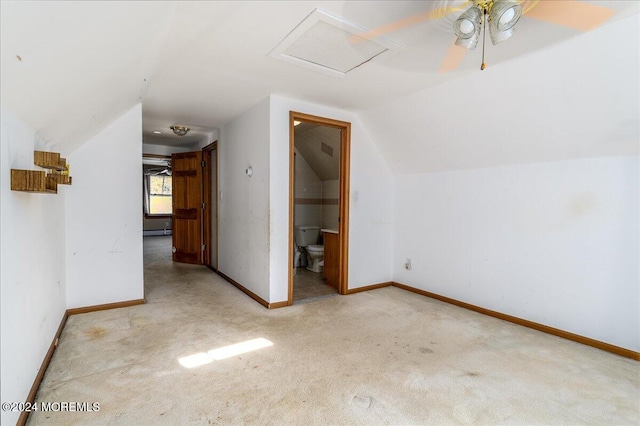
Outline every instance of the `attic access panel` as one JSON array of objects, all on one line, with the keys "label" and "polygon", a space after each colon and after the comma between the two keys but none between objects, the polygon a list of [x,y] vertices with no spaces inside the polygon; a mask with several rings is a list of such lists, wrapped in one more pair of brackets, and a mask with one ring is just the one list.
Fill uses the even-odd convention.
[{"label": "attic access panel", "polygon": [[269,56],[334,76],[343,77],[350,72],[380,55],[386,52],[404,47],[383,37],[362,37],[367,30],[338,17],[332,15],[320,9],[315,9],[270,52]]}]

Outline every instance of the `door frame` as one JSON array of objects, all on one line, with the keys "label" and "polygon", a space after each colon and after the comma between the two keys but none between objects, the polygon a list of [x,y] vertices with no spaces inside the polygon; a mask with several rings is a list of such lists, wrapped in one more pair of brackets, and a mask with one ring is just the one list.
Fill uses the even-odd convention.
[{"label": "door frame", "polygon": [[350,155],[351,123],[294,111],[289,111],[289,118],[289,222],[288,290],[288,298],[287,305],[293,305],[293,287],[294,279],[293,272],[294,250],[294,224],[295,194],[294,182],[295,176],[294,172],[295,140],[294,122],[298,121],[340,129],[340,155],[339,186],[340,190],[339,199],[339,266],[339,274],[338,293],[344,295],[348,293],[348,261],[349,219],[350,169]]},{"label": "door frame", "polygon": [[[205,266],[217,271],[218,261],[218,256],[219,216],[219,203],[216,201],[215,224],[211,224],[211,213],[212,197],[214,193],[217,198],[219,184],[218,179],[219,175],[218,170],[218,154],[216,157],[216,187],[212,189],[211,180],[211,162],[212,152],[215,150],[217,155],[217,147],[218,142],[217,140],[202,148],[204,165],[203,176],[203,200],[205,204],[203,223],[203,237],[206,245],[203,262]],[[215,269],[212,265],[211,250],[211,236],[212,226],[215,226],[216,232]]]}]

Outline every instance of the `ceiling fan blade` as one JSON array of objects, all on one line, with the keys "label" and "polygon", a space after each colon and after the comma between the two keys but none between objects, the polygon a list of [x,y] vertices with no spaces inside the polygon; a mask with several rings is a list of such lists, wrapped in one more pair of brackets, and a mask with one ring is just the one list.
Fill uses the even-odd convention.
[{"label": "ceiling fan blade", "polygon": [[458,68],[463,59],[467,52],[467,49],[466,49],[453,43],[452,44],[444,58],[439,70],[440,73],[444,73],[452,71]]},{"label": "ceiling fan blade", "polygon": [[585,32],[597,28],[613,16],[615,10],[609,8],[574,0],[570,1],[564,0],[547,0],[536,2],[534,6],[524,13],[526,17],[540,20],[568,27]]},{"label": "ceiling fan blade", "polygon": [[439,19],[451,13],[461,11],[467,8],[472,1],[473,0],[467,0],[460,5],[445,7],[437,7],[430,11],[413,15],[391,23],[370,30],[356,36],[353,36],[351,41],[357,43],[358,41],[369,40],[412,26],[416,25],[429,20]]}]

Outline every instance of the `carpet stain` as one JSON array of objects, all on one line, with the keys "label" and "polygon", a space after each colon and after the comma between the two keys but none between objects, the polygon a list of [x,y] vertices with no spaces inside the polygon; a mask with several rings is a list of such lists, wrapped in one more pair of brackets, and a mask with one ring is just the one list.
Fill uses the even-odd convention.
[{"label": "carpet stain", "polygon": [[368,408],[371,406],[372,398],[370,397],[357,395],[352,398],[351,403],[352,405],[363,408]]},{"label": "carpet stain", "polygon": [[481,374],[476,372],[466,372],[465,371],[464,376],[473,377],[477,377],[481,376]]},{"label": "carpet stain", "polygon": [[108,331],[104,328],[100,327],[91,327],[91,328],[85,331],[85,335],[86,335],[92,339],[95,339],[103,337],[107,332]]},{"label": "carpet stain", "polygon": [[418,349],[420,350],[419,351],[424,354],[430,354],[434,353],[434,351],[428,348],[422,347]]}]

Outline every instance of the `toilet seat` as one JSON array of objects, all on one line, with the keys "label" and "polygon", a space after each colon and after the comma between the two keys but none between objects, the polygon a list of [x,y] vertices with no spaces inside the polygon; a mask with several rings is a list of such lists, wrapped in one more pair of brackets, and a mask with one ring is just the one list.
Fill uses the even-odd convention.
[{"label": "toilet seat", "polygon": [[305,248],[310,252],[319,252],[324,251],[324,246],[322,245],[309,245]]}]

